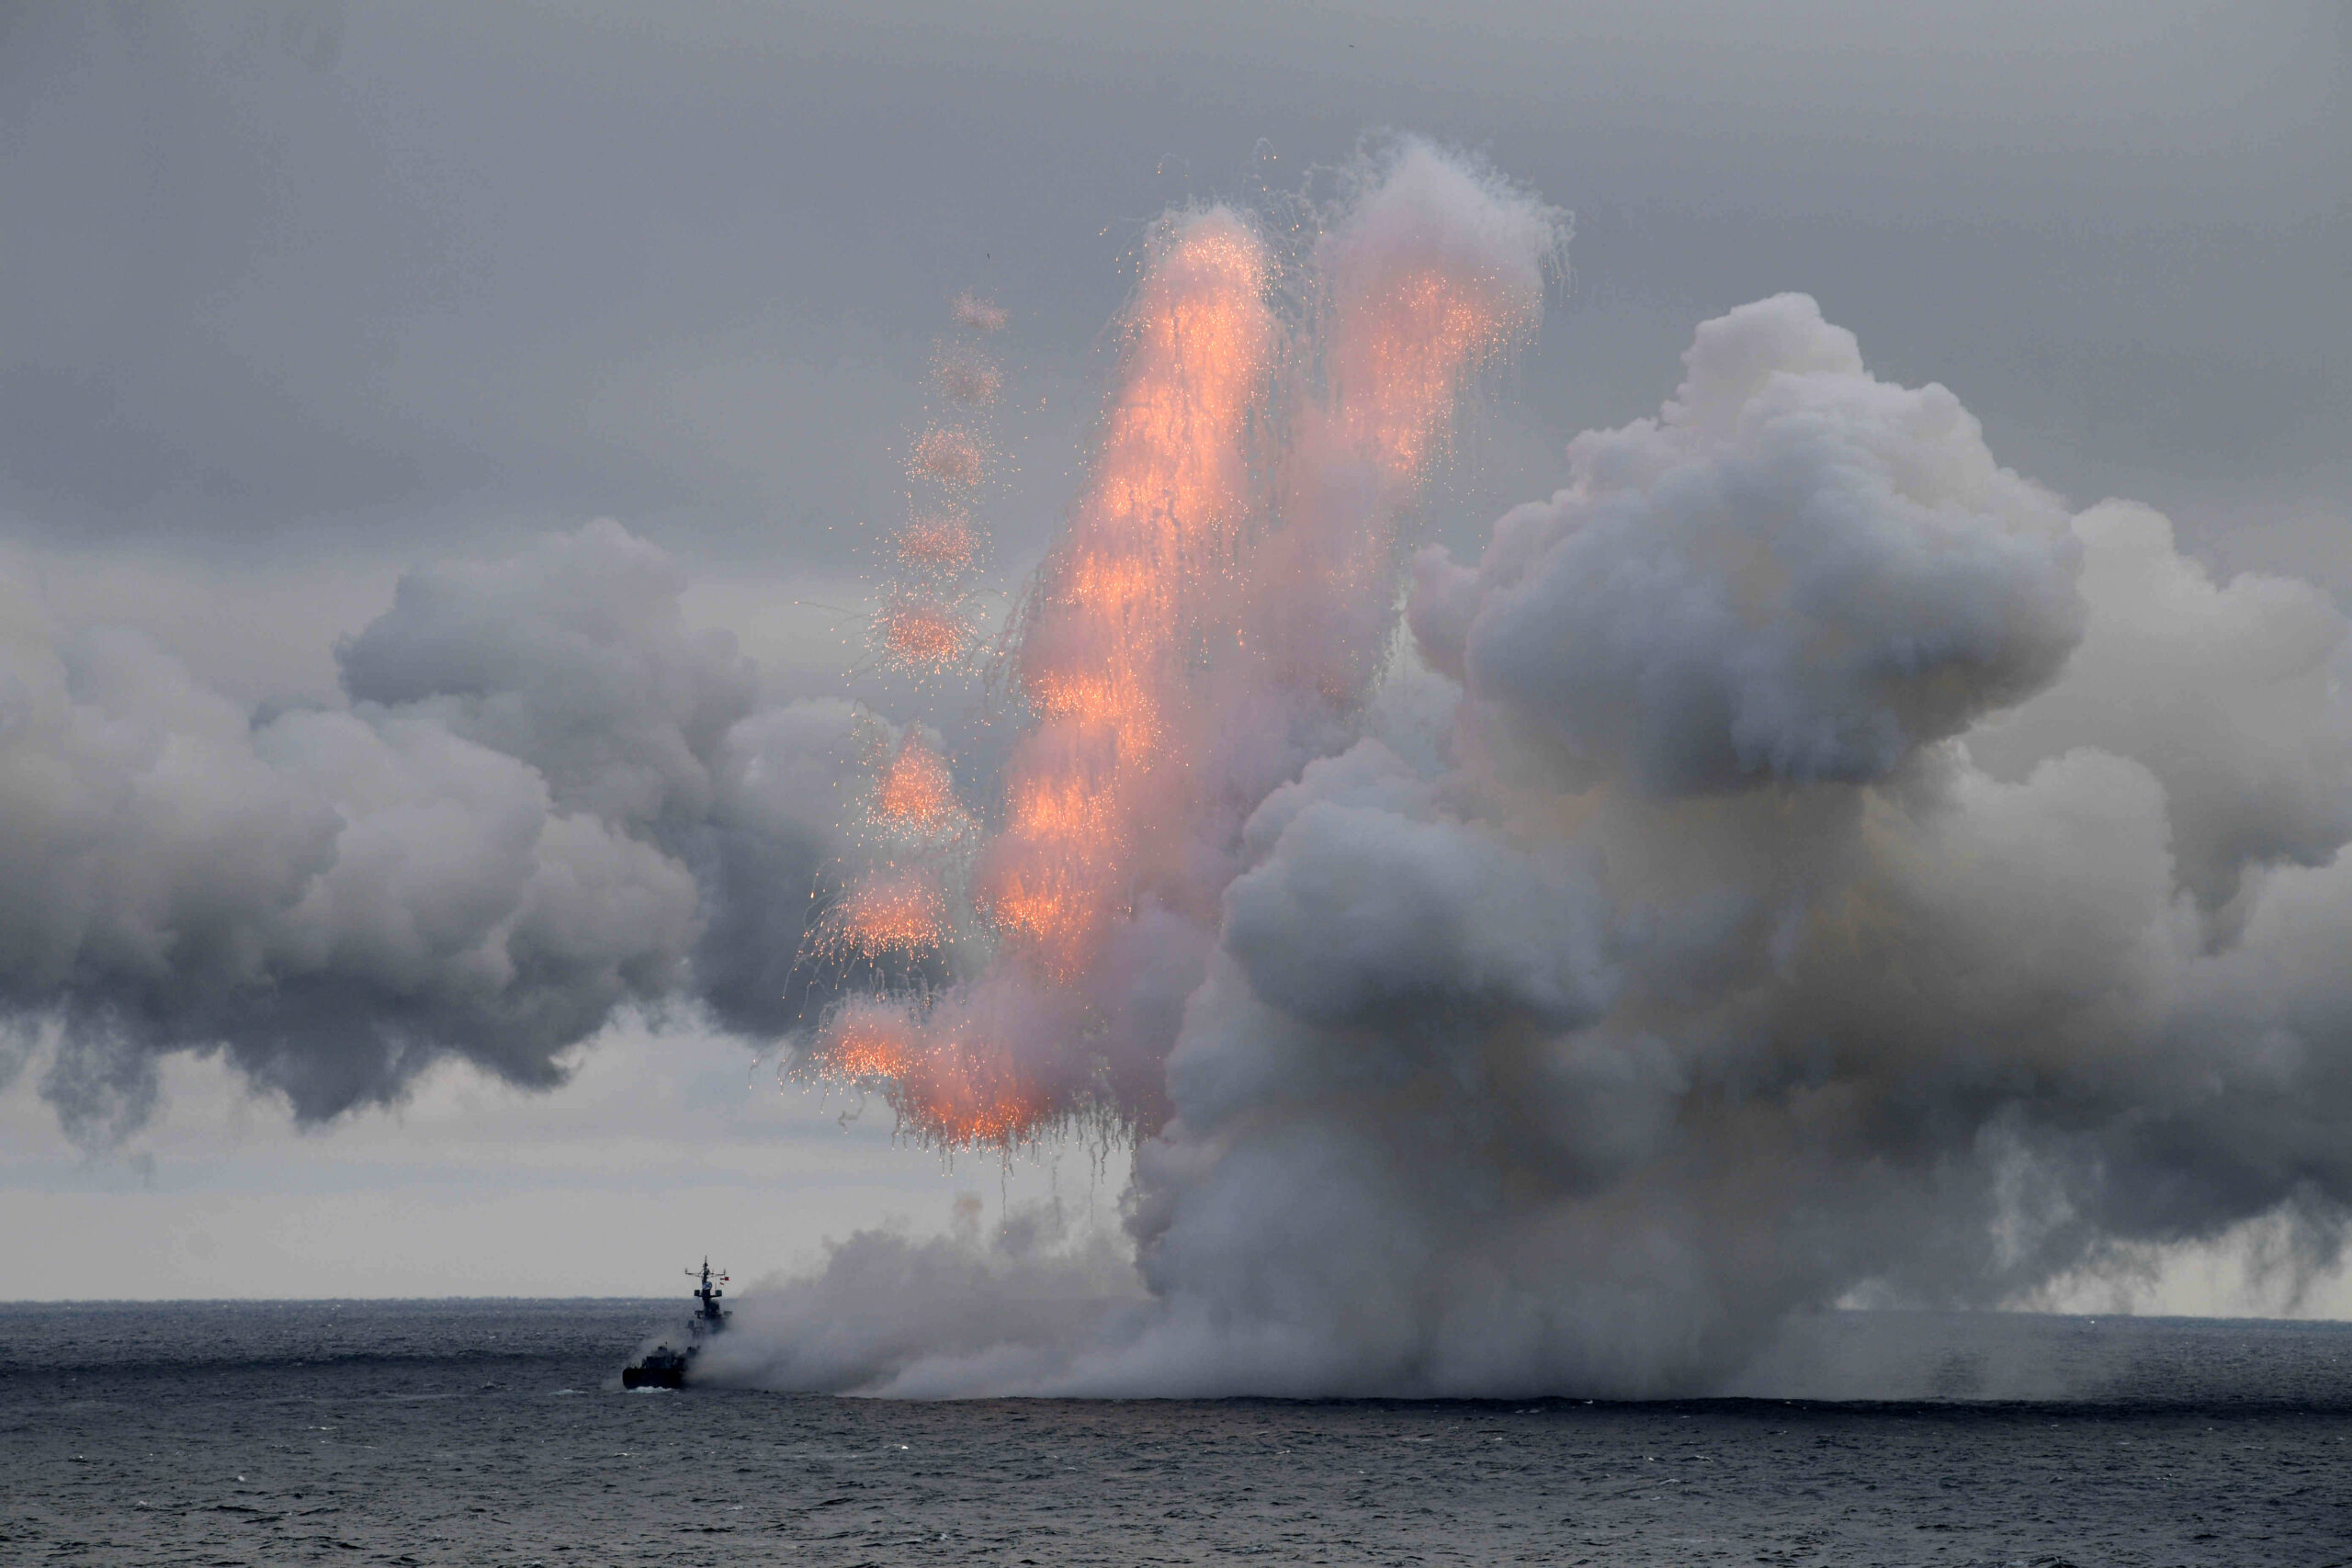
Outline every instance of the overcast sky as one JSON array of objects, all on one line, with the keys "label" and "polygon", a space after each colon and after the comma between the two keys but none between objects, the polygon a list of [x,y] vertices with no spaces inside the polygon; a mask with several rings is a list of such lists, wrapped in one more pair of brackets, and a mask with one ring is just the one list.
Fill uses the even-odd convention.
[{"label": "overcast sky", "polygon": [[[1143,226],[1171,204],[1223,197],[1273,211],[1383,130],[1414,130],[1477,152],[1575,216],[1569,266],[1540,342],[1480,412],[1426,526],[1459,542],[1560,481],[1566,437],[1656,409],[1695,322],[1779,289],[1810,291],[1888,380],[1944,382],[1983,420],[1995,453],[2081,504],[2119,493],[2162,507],[2217,567],[2284,569],[2352,592],[2352,21],[2337,4],[1666,5],[1166,4],[1127,19],[1089,4],[359,4],[216,3],[0,6],[0,551],[40,581],[60,618],[141,625],[239,702],[339,701],[334,644],[383,611],[401,569],[448,556],[500,557],[543,530],[610,515],[684,564],[691,614],[737,634],[778,696],[839,687],[839,626],[793,601],[854,599],[862,528],[899,504],[899,459],[950,296],[971,287],[1006,305],[1012,478],[990,507],[1005,587],[1035,563],[1067,493]],[[212,1061],[176,1060],[156,1120],[120,1151],[93,1155],[66,1141],[20,1071],[0,1100],[0,1296],[653,1292],[704,1249],[753,1272],[887,1213],[936,1225],[956,1190],[1109,1201],[1084,1156],[1000,1170],[890,1146],[885,1111],[842,1126],[843,1102],[776,1093],[741,1043],[630,1025],[593,1047],[571,1087],[537,1096],[441,1070],[410,1106],[301,1133]],[[2166,1303],[2233,1305],[2198,1264]]]}]

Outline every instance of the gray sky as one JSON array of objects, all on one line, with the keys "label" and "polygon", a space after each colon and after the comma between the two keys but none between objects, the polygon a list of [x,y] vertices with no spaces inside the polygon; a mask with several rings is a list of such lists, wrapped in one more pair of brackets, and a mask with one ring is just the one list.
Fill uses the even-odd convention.
[{"label": "gray sky", "polygon": [[[138,623],[241,701],[334,695],[334,641],[381,612],[401,568],[610,514],[679,557],[693,615],[735,631],[782,693],[838,683],[836,629],[787,602],[854,595],[859,526],[897,506],[899,459],[948,296],[972,286],[1007,305],[1014,475],[990,511],[1008,586],[1041,550],[1067,491],[1136,241],[1167,205],[1212,196],[1263,204],[1326,179],[1366,133],[1411,129],[1476,151],[1576,216],[1571,268],[1540,342],[1484,411],[1428,525],[1472,542],[1505,505],[1551,490],[1568,434],[1656,409],[1695,321],[1781,288],[1811,291],[1888,379],[1951,386],[2006,461],[2082,502],[2120,492],[2164,508],[2215,564],[2285,569],[2352,592],[2351,23],[2337,4],[1602,5],[1171,4],[1126,18],[1084,4],[276,4],[0,7],[0,549],[40,579],[61,617]],[[206,1062],[175,1066],[162,1118],[125,1154],[85,1157],[54,1132],[23,1073],[0,1100],[0,1215],[43,1244],[0,1256],[0,1296],[664,1289],[671,1265],[636,1242],[692,1193],[717,1248],[765,1265],[886,1212],[935,1224],[954,1190],[1096,1191],[1085,1167],[948,1172],[829,1107],[747,1092],[740,1047],[620,1029],[580,1083],[544,1099],[437,1077],[412,1110],[297,1134]]]}]

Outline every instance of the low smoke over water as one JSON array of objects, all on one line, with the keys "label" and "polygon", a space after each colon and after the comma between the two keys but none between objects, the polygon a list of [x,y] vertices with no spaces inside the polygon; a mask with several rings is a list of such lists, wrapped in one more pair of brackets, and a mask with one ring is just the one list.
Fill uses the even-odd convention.
[{"label": "low smoke over water", "polygon": [[[616,1354],[662,1312],[653,1302],[447,1302],[0,1304],[0,1450],[12,1487],[0,1545],[16,1559],[274,1564],[320,1556],[368,1563],[592,1561],[1159,1564],[1244,1554],[1272,1561],[1461,1563],[1532,1561],[1681,1568],[1692,1562],[2329,1563],[2342,1552],[2341,1484],[2352,1377],[2343,1325],[1859,1314],[1812,1323],[1736,1400],[1686,1402],[880,1401],[720,1390],[625,1393],[613,1384]],[[1808,1356],[1869,1372],[1881,1404],[1791,1402]]]}]

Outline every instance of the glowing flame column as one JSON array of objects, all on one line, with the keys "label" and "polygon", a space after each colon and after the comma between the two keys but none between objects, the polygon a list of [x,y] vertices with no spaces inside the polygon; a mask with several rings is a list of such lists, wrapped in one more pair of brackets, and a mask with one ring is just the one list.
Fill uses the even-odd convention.
[{"label": "glowing flame column", "polygon": [[1227,209],[1180,218],[1159,236],[1125,323],[1122,372],[1100,436],[1098,457],[1063,540],[1045,571],[1020,643],[1019,673],[1037,723],[1009,762],[1006,826],[983,863],[982,894],[1009,946],[1045,977],[1063,981],[1083,971],[1129,899],[1141,806],[1187,705],[1182,658],[1230,594],[1253,503],[1249,442],[1278,346],[1279,326],[1266,299],[1270,258],[1253,229]]},{"label": "glowing flame column", "polygon": [[1395,617],[1399,525],[1432,463],[1451,440],[1456,411],[1475,377],[1519,349],[1542,318],[1545,265],[1561,243],[1557,215],[1421,143],[1407,145],[1316,249],[1321,395],[1302,394],[1280,480],[1280,523],[1250,568],[1255,597],[1244,640],[1279,688],[1316,694],[1340,707],[1358,699],[1378,669]]}]

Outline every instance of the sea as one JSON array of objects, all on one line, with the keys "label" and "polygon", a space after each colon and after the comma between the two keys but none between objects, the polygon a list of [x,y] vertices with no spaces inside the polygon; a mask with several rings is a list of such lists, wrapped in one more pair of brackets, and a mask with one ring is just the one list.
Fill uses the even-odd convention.
[{"label": "sea", "polygon": [[647,1336],[682,1322],[677,1304],[628,1300],[0,1304],[0,1564],[1029,1564],[1285,1563],[2326,1565],[2352,1563],[2352,1324],[1838,1313],[1803,1324],[1726,1397],[1674,1402],[888,1401],[718,1390],[624,1393],[616,1373]]}]

